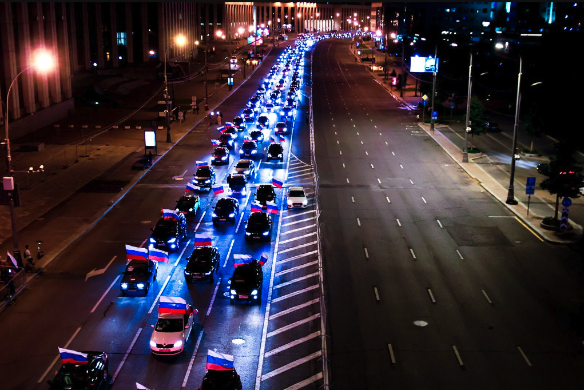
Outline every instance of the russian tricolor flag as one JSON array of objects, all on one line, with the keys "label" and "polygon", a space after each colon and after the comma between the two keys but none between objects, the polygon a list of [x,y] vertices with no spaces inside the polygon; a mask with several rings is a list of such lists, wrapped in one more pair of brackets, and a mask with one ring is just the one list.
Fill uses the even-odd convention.
[{"label": "russian tricolor flag", "polygon": [[283,186],[283,182],[274,177],[272,180],[272,185],[278,188],[282,188]]},{"label": "russian tricolor flag", "polygon": [[267,208],[267,212],[270,213],[278,214],[278,208],[276,204],[272,202],[267,202],[266,204]]},{"label": "russian tricolor flag", "polygon": [[219,194],[224,193],[224,188],[222,184],[218,184],[220,185],[213,186],[213,190],[214,194]]},{"label": "russian tricolor flag", "polygon": [[212,145],[216,146],[220,145],[220,141],[215,139],[210,141],[212,142]]},{"label": "russian tricolor flag", "polygon": [[178,221],[178,215],[177,215],[175,210],[167,209],[162,209],[163,218],[166,219],[170,218]]},{"label": "russian tricolor flag", "polygon": [[196,161],[197,168],[206,167],[208,166],[208,162],[204,161]]},{"label": "russian tricolor flag", "polygon": [[279,136],[281,144],[282,143],[286,142],[285,141],[285,140],[284,136],[280,135]]},{"label": "russian tricolor flag", "polygon": [[251,211],[252,213],[257,212],[261,212],[262,210],[262,205],[257,203],[253,203],[251,206]]},{"label": "russian tricolor flag", "polygon": [[60,353],[63,364],[67,363],[80,364],[88,364],[88,355],[84,353],[72,350],[62,348],[58,348]]},{"label": "russian tricolor flag", "polygon": [[222,371],[229,371],[234,369],[234,360],[233,356],[208,350],[208,354],[206,368],[207,370]]},{"label": "russian tricolor flag", "polygon": [[267,264],[268,258],[268,253],[264,252],[263,252],[259,261],[259,263],[262,267],[266,262]]},{"label": "russian tricolor flag", "polygon": [[233,255],[234,261],[234,267],[237,267],[244,264],[248,264],[252,262],[252,256],[250,255],[239,254],[235,254]]},{"label": "russian tricolor flag", "polygon": [[195,246],[211,246],[212,244],[212,237],[207,235],[201,235],[199,236],[195,236]]},{"label": "russian tricolor flag", "polygon": [[125,244],[126,250],[126,257],[128,261],[131,260],[147,260],[148,258],[148,249],[144,248],[136,247],[129,245]]},{"label": "russian tricolor flag", "polygon": [[155,248],[151,248],[149,251],[149,256],[150,260],[167,263],[169,262],[169,257],[168,252],[163,251]]},{"label": "russian tricolor flag", "polygon": [[221,126],[223,127],[219,127],[218,130],[220,133],[224,133],[227,128],[227,126]]},{"label": "russian tricolor flag", "polygon": [[200,190],[200,187],[195,185],[195,184],[189,182],[186,186],[186,191],[196,191]]},{"label": "russian tricolor flag", "polygon": [[273,136],[270,136],[270,143],[275,143],[276,141]]},{"label": "russian tricolor flag", "polygon": [[159,305],[158,312],[161,314],[165,313],[182,314],[187,314],[188,305],[184,299],[179,297],[175,297],[161,296],[159,301]]}]

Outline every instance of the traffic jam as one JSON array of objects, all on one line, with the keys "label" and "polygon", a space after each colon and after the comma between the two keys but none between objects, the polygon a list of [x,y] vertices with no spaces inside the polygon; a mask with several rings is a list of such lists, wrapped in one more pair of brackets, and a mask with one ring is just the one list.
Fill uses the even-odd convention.
[{"label": "traffic jam", "polygon": [[[191,372],[203,370],[195,367],[198,348],[207,346],[205,371],[198,389],[242,389],[259,382],[266,388],[276,388],[273,384],[282,380],[278,376],[301,365],[293,360],[277,369],[269,359],[301,343],[318,341],[319,331],[303,335],[300,325],[318,319],[318,279],[314,169],[310,161],[302,161],[292,153],[291,146],[294,129],[298,126],[305,66],[305,54],[323,37],[306,34],[298,37],[294,43],[283,50],[254,93],[231,121],[210,130],[217,135],[211,138],[212,154],[196,162],[191,179],[184,185],[184,193],[172,207],[163,206],[150,234],[139,246],[125,244],[126,267],[109,288],[119,289],[119,296],[130,299],[147,298],[154,324],[140,327],[122,360],[108,356],[109,351],[73,350],[67,345],[58,348],[62,366],[48,383],[51,389],[92,389],[113,387],[124,365],[147,348],[151,359],[169,359],[187,355],[188,369],[181,386],[185,388]],[[253,323],[251,336],[210,347],[204,338],[223,329],[209,329],[204,323],[216,299],[224,298],[230,306],[236,306],[243,323]],[[237,371],[237,355],[231,346],[246,343],[260,350],[259,355],[242,358],[242,365],[255,361],[258,369],[243,379]],[[192,302],[189,290],[209,289],[213,292],[210,302]],[[137,389],[150,389],[148,380],[137,371],[133,380]],[[176,268],[185,281],[178,287],[168,285]],[[306,375],[315,381],[323,377],[290,371],[291,376]],[[149,334],[147,346],[139,346],[144,332]],[[317,343],[308,361],[319,357]],[[305,291],[310,294],[305,302],[297,302]],[[294,279],[273,285],[285,275]],[[278,247],[283,258],[277,262]],[[301,246],[293,241],[303,239]],[[307,126],[297,130],[308,131]],[[255,304],[260,311],[252,310]],[[292,337],[293,343],[286,343]]]}]

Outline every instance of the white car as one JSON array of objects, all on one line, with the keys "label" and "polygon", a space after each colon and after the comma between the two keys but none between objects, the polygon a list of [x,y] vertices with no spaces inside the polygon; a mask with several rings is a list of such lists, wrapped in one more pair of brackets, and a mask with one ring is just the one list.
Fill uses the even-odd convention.
[{"label": "white car", "polygon": [[290,208],[306,208],[308,204],[308,201],[303,187],[290,187],[288,191],[287,200],[287,206],[290,210]]},{"label": "white car", "polygon": [[198,312],[182,298],[178,297],[169,297],[161,296],[159,301],[158,318],[156,325],[151,325],[154,329],[150,341],[150,349],[153,354],[162,355],[175,355],[183,352],[191,332],[194,321],[194,314]]}]

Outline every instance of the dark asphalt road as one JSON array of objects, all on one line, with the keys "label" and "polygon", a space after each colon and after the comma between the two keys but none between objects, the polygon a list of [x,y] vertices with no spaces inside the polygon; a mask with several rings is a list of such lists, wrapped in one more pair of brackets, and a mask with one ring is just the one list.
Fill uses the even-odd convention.
[{"label": "dark asphalt road", "polygon": [[[582,338],[574,318],[583,302],[581,258],[568,248],[542,243],[519,223],[506,209],[466,175],[439,146],[415,126],[413,117],[382,89],[363,66],[355,64],[345,42],[326,41],[319,44],[314,55],[314,120],[319,189],[320,218],[331,343],[331,387],[337,389],[517,389],[579,389],[584,383],[584,359],[579,348]],[[416,326],[415,321],[424,321],[427,326]]]}]

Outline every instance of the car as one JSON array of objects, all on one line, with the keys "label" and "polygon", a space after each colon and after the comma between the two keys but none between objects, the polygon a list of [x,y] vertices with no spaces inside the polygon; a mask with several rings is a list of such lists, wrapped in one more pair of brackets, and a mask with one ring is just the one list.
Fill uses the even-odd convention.
[{"label": "car", "polygon": [[537,172],[541,174],[547,175],[551,174],[550,173],[551,168],[549,163],[539,163],[537,166]]},{"label": "car", "polygon": [[256,167],[254,161],[247,159],[240,159],[236,165],[234,169],[236,174],[244,174],[246,177],[248,179],[256,175]]},{"label": "car", "polygon": [[237,62],[237,57],[236,55],[232,55],[230,58],[230,63],[232,64],[236,64]]},{"label": "car", "polygon": [[285,106],[288,107],[292,108],[296,108],[297,106],[296,100],[294,98],[290,97],[291,98],[286,99]]},{"label": "car", "polygon": [[245,224],[245,238],[247,241],[252,240],[261,240],[259,239],[271,240],[271,235],[273,223],[272,222],[272,218],[270,214],[265,212],[252,212]]},{"label": "car", "polygon": [[143,292],[146,297],[150,287],[155,281],[157,276],[158,264],[156,261],[150,260],[142,260],[132,259],[127,265],[120,283],[120,287],[122,295],[125,295],[129,292]]},{"label": "car", "polygon": [[158,221],[154,228],[151,229],[152,233],[149,242],[149,248],[163,248],[169,250],[174,250],[178,249],[180,241],[186,237],[187,233],[187,224],[185,216],[181,214],[175,214],[177,218],[163,217]]},{"label": "car", "polygon": [[258,151],[257,143],[255,141],[251,140],[245,140],[243,144],[240,149],[240,156],[243,157],[252,157],[256,155]]},{"label": "car", "polygon": [[213,274],[218,272],[220,261],[220,254],[217,247],[209,246],[205,246],[201,247],[195,247],[192,253],[188,258],[188,262],[184,269],[185,281],[190,282],[197,280],[203,280],[207,279],[213,282]]},{"label": "car", "polygon": [[229,134],[233,140],[237,139],[238,135],[238,131],[235,127],[230,125],[226,125],[226,126],[221,127],[218,129],[221,133],[222,134]]},{"label": "car", "polygon": [[230,304],[233,304],[237,300],[256,302],[261,305],[262,288],[263,280],[263,274],[262,267],[258,261],[254,259],[251,263],[243,264],[235,267],[234,271],[230,280]]},{"label": "car", "polygon": [[161,296],[159,300],[158,317],[156,324],[150,326],[154,329],[149,342],[151,353],[158,355],[176,355],[183,352],[190,335],[194,321],[194,315],[197,311],[181,297],[175,297]]},{"label": "car", "polygon": [[274,202],[276,198],[276,194],[272,185],[270,184],[261,184],[257,186],[255,197],[255,200],[262,205],[265,210],[267,202]]},{"label": "car", "polygon": [[274,128],[276,134],[286,134],[287,132],[287,128],[286,123],[282,122],[278,122],[275,126],[275,130]]},{"label": "car", "polygon": [[233,120],[232,123],[233,127],[234,127],[240,132],[244,130],[245,130],[245,123],[244,118],[240,116],[236,116]]},{"label": "car", "polygon": [[257,119],[257,124],[259,128],[260,125],[262,129],[265,128],[269,128],[270,123],[269,116],[266,114],[260,114]]},{"label": "car", "polygon": [[255,96],[252,96],[245,105],[249,108],[253,108],[259,105],[260,101],[259,97]]},{"label": "car", "polygon": [[266,112],[270,112],[274,111],[274,106],[275,108],[274,104],[270,103],[267,103],[265,106],[265,110]]},{"label": "car", "polygon": [[177,202],[176,201],[175,211],[182,214],[186,217],[195,216],[197,212],[200,208],[200,200],[199,196],[191,194],[186,194],[188,195],[181,196]]},{"label": "car", "polygon": [[87,355],[88,363],[84,364],[70,363],[64,363],[57,372],[53,380],[48,380],[47,383],[50,387],[49,390],[58,390],[73,389],[78,390],[101,389],[106,389],[109,384],[108,378],[109,366],[109,358],[105,352],[91,351],[80,351]]},{"label": "car", "polygon": [[219,389],[226,390],[242,390],[242,383],[239,375],[234,368],[233,370],[208,370],[205,375],[202,382],[201,387],[195,390],[215,390]]},{"label": "car", "polygon": [[147,158],[148,157],[144,157],[139,159],[132,165],[132,170],[145,170],[152,166],[152,161]]},{"label": "car", "polygon": [[489,120],[485,122],[485,130],[493,132],[500,132],[501,130],[497,122],[492,120]]},{"label": "car", "polygon": [[250,123],[254,121],[254,117],[255,115],[254,110],[250,108],[247,108],[243,110],[243,114],[242,115],[246,123]]},{"label": "car", "polygon": [[287,205],[288,209],[295,208],[306,208],[308,203],[305,191],[302,187],[290,187],[288,190],[287,201]]},{"label": "car", "polygon": [[239,203],[236,198],[227,197],[225,198],[220,198],[217,202],[212,213],[212,219],[214,225],[221,222],[230,222],[234,223],[239,213]]},{"label": "car", "polygon": [[230,150],[226,147],[221,147],[222,146],[215,148],[215,149],[212,155],[211,162],[211,163],[216,165],[221,164],[229,164]]},{"label": "car", "polygon": [[198,168],[195,174],[193,174],[194,178],[192,181],[194,184],[202,188],[207,188],[210,190],[213,184],[215,184],[216,179],[216,175],[213,167],[209,166],[203,166]]},{"label": "car", "polygon": [[245,195],[247,192],[246,186],[247,182],[245,175],[241,174],[230,174],[227,178],[227,182],[229,186],[229,192],[234,195]]},{"label": "car", "polygon": [[258,129],[250,131],[249,136],[249,138],[257,143],[263,143],[264,139],[264,135],[262,131],[263,130]]},{"label": "car", "polygon": [[266,160],[266,161],[275,160],[280,160],[280,162],[283,162],[283,148],[281,144],[279,143],[271,143],[268,147],[267,151]]}]

